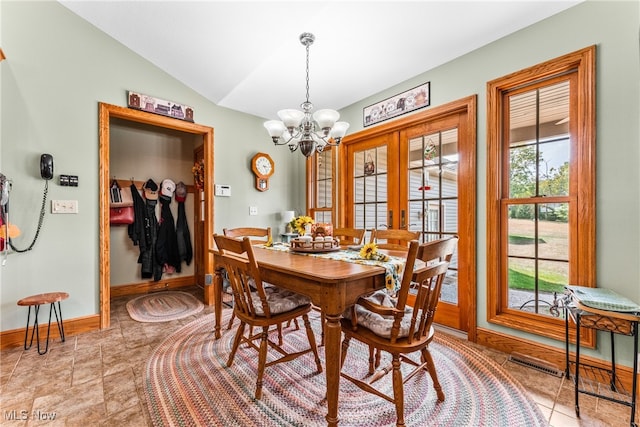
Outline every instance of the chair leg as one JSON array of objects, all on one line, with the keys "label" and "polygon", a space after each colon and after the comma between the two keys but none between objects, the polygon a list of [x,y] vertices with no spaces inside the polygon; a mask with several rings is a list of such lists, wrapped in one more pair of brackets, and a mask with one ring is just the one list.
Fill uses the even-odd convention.
[{"label": "chair leg", "polygon": [[241,322],[237,330],[234,340],[233,344],[232,349],[227,362],[227,366],[229,367],[232,365],[235,355],[243,336],[244,331],[246,324],[243,322]]},{"label": "chair leg", "polygon": [[255,399],[260,400],[262,395],[262,391],[263,377],[266,363],[267,349],[268,331],[268,327],[263,327],[262,329],[260,346],[259,348],[258,371],[255,395]]},{"label": "chair leg", "polygon": [[321,312],[321,341],[320,345],[323,346],[324,346],[325,325],[325,317],[324,312]]},{"label": "chair leg", "polygon": [[282,325],[282,323],[279,323],[277,326],[278,336],[278,345],[281,346],[283,345]]},{"label": "chair leg", "polygon": [[374,353],[376,350],[373,346],[369,345],[369,375],[370,375],[374,374],[375,370],[374,359]]},{"label": "chair leg", "polygon": [[322,366],[317,349],[315,338],[307,313],[303,315],[303,321],[306,331],[311,348],[314,354],[315,360],[317,367],[317,371],[318,373],[322,372]]},{"label": "chair leg", "polygon": [[433,359],[428,348],[424,348],[421,353],[422,353],[422,357],[427,363],[427,368],[432,379],[435,390],[439,401],[441,402],[445,400],[445,396],[441,386],[438,380],[436,370]]},{"label": "chair leg", "polygon": [[341,359],[340,368],[341,366],[341,369],[344,364],[348,350],[351,338],[352,337],[346,336],[342,342]]},{"label": "chair leg", "polygon": [[402,374],[400,369],[401,365],[400,359],[398,354],[393,354],[392,367],[393,365],[393,384],[394,400],[396,408],[397,418],[396,426],[405,426],[404,417],[404,407],[403,384]]},{"label": "chair leg", "polygon": [[232,313],[232,314],[229,321],[227,329],[228,329],[228,330],[232,328],[232,325],[235,319],[235,313]]}]

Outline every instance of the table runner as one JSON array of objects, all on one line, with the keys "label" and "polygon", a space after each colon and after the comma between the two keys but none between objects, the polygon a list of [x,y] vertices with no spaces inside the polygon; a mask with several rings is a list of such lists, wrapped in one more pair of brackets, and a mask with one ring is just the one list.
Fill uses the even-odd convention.
[{"label": "table runner", "polygon": [[358,251],[343,249],[333,252],[312,253],[292,251],[289,251],[289,245],[285,243],[274,243],[273,246],[267,246],[263,244],[255,245],[259,247],[272,250],[287,251],[293,254],[305,256],[309,256],[342,261],[366,265],[378,266],[386,269],[385,282],[387,290],[393,292],[397,292],[400,288],[404,267],[406,262],[405,258],[388,255],[388,261],[370,260],[361,258]]}]

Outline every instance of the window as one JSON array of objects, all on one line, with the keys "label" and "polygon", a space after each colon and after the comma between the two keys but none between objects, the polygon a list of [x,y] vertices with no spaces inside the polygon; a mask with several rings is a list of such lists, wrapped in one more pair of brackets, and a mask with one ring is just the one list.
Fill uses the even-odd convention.
[{"label": "window", "polygon": [[336,224],[335,207],[335,175],[336,157],[337,147],[328,146],[321,152],[319,152],[309,158],[310,165],[307,169],[311,183],[307,187],[307,203],[310,216],[318,223],[327,223]]},{"label": "window", "polygon": [[487,242],[488,321],[494,323],[558,339],[564,339],[563,311],[558,308],[558,301],[566,284],[595,286],[595,90],[595,47],[589,47],[488,83]]}]

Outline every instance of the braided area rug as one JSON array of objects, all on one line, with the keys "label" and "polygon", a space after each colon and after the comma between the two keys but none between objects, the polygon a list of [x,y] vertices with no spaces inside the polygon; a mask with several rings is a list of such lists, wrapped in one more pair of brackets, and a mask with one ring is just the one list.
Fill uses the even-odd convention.
[{"label": "braided area rug", "polygon": [[[224,328],[221,340],[214,340],[214,318],[212,313],[186,325],[167,338],[154,352],[146,365],[143,386],[153,426],[326,426],[325,373],[316,374],[312,354],[307,354],[292,361],[265,368],[262,400],[254,400],[257,358],[257,352],[244,345],[239,348],[231,369],[226,366],[235,331]],[[407,426],[548,426],[536,404],[527,397],[523,388],[497,363],[453,337],[438,333],[430,346],[446,401],[438,403],[429,373],[419,374],[405,383],[405,421]],[[396,417],[394,405],[369,393],[368,394],[342,378],[340,387],[339,414],[341,426],[395,426]],[[343,371],[363,378],[368,368],[368,348],[352,339]],[[309,347],[302,324],[300,329],[284,328],[285,348],[303,349]],[[392,390],[391,374],[376,383],[379,389]],[[318,338],[319,318],[311,318]],[[231,311],[226,309],[222,324],[226,326]],[[324,347],[319,347],[320,355],[324,358]],[[274,354],[271,350],[267,360]]]},{"label": "braided area rug", "polygon": [[203,310],[204,304],[191,294],[185,292],[167,291],[152,293],[137,297],[127,302],[126,308],[131,318],[140,322],[165,322],[184,318],[198,313]]}]

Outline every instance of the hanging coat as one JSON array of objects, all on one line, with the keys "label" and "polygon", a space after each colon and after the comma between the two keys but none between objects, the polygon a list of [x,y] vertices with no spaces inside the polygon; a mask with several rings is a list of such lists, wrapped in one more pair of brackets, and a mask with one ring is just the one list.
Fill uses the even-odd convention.
[{"label": "hanging coat", "polygon": [[130,185],[133,202],[134,214],[134,222],[128,225],[128,234],[133,243],[134,246],[140,245],[140,251],[146,250],[146,240],[144,239],[145,233],[145,221],[144,221],[146,209],[144,200],[138,191],[134,183]]},{"label": "hanging coat", "polygon": [[180,261],[185,261],[187,267],[191,263],[193,255],[192,245],[185,210],[184,202],[180,201],[178,204],[178,213],[176,225],[177,242]]},{"label": "hanging coat", "polygon": [[161,206],[161,217],[159,222],[158,233],[156,244],[156,261],[160,268],[168,272],[181,272],[181,264],[178,249],[177,237],[175,225],[175,221],[170,209],[171,198],[161,195],[159,198]]},{"label": "hanging coat", "polygon": [[[144,229],[144,239],[141,239],[141,250],[138,261],[141,265],[141,274],[142,278],[152,278],[158,281],[162,275],[162,268],[156,262],[156,244],[158,233],[158,223],[155,211],[157,200],[145,200]],[[143,245],[142,240],[144,240],[144,250],[142,250]]]}]

